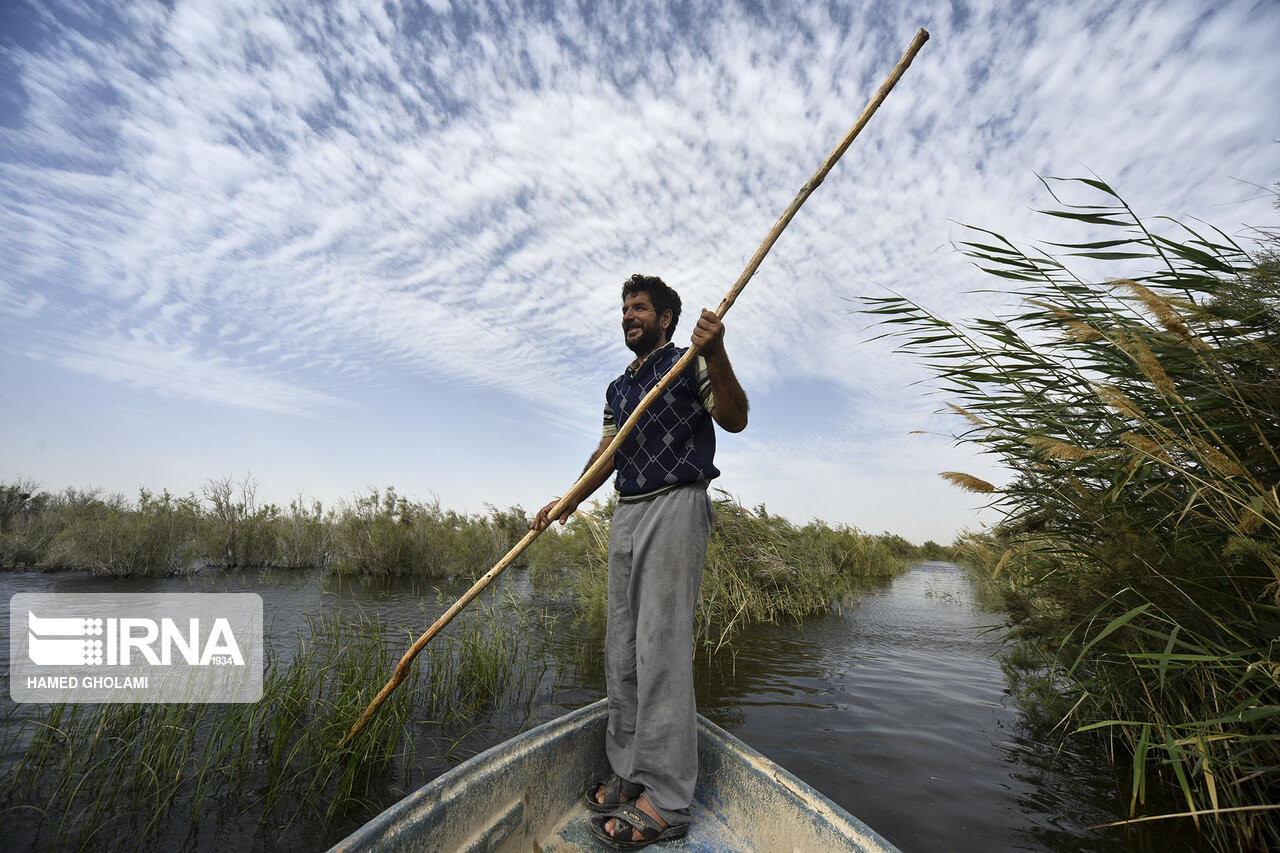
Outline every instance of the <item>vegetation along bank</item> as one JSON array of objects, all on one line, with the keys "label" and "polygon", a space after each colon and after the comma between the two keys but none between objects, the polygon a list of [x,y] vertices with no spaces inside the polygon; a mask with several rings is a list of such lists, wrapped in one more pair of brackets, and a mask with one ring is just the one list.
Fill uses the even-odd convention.
[{"label": "vegetation along bank", "polygon": [[[1009,316],[953,323],[901,298],[869,299],[862,309],[882,321],[904,350],[921,358],[936,378],[935,386],[968,426],[957,438],[995,457],[1010,473],[1001,487],[957,471],[943,475],[963,487],[989,495],[1004,517],[998,528],[964,541],[962,559],[999,598],[1028,653],[1040,658],[1042,677],[1028,685],[1069,731],[1102,733],[1132,762],[1131,799],[1136,807],[1156,780],[1177,790],[1183,806],[1176,819],[1220,850],[1280,850],[1280,455],[1280,237],[1275,229],[1256,231],[1248,248],[1212,226],[1141,220],[1111,188],[1097,179],[1048,180],[1051,193],[1083,193],[1079,204],[1060,200],[1045,212],[1061,228],[1080,228],[1087,237],[1060,237],[1044,251],[1020,248],[998,234],[973,227],[960,247],[975,263],[1023,299],[1021,309]],[[1072,270],[1088,264],[1089,278]]]}]

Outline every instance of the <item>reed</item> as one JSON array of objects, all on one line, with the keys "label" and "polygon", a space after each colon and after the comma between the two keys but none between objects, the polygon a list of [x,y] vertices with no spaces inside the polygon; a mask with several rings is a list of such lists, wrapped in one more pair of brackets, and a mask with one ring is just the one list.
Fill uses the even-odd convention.
[{"label": "reed", "polygon": [[[1175,814],[1219,850],[1280,848],[1280,827],[1272,810],[1280,798],[1280,671],[1273,646],[1280,633],[1280,347],[1280,245],[1275,232],[1260,231],[1258,246],[1247,250],[1220,230],[1142,221],[1107,184],[1093,178],[1045,181],[1056,203],[1045,214],[1091,231],[1083,241],[1049,243],[1059,255],[1023,249],[996,233],[973,227],[960,247],[982,269],[1012,285],[1025,307],[1001,317],[952,323],[901,297],[867,299],[862,310],[881,321],[903,350],[918,356],[935,376],[935,387],[966,420],[958,437],[1000,460],[1011,476],[1000,488],[957,473],[942,476],[990,495],[1004,519],[994,531],[962,541],[963,558],[1004,602],[1016,634],[1041,654],[1045,676],[1037,688],[1058,695],[1076,732],[1106,732],[1131,757],[1131,808],[1137,816],[1152,785],[1171,785],[1185,808]],[[1123,269],[1115,278],[1088,281],[1071,267],[1082,262]],[[1089,205],[1066,203],[1053,191],[1060,186],[1092,194]]]},{"label": "reed", "polygon": [[232,847],[253,846],[254,838],[266,834],[275,846],[305,846],[319,827],[364,820],[427,779],[444,758],[437,754],[417,755],[417,743],[437,742],[444,755],[489,716],[525,720],[543,681],[542,624],[536,615],[514,617],[492,606],[475,612],[462,627],[431,649],[430,666],[420,668],[349,748],[334,749],[351,720],[394,667],[407,628],[393,629],[375,620],[328,615],[309,618],[291,645],[270,654],[261,702],[246,705],[178,704],[52,705],[18,723],[12,712],[6,728],[8,754],[18,756],[0,775],[0,790],[5,791],[6,835],[14,842],[61,850],[88,847],[151,849],[187,846],[196,838],[219,838]]},{"label": "reed", "polygon": [[[722,493],[714,502],[716,519],[706,560],[695,621],[696,643],[713,651],[730,645],[737,632],[748,624],[789,620],[829,610],[862,579],[897,575],[906,569],[910,560],[923,558],[922,550],[892,533],[874,537],[844,525],[833,527],[817,520],[800,527],[760,506],[751,511]],[[544,591],[566,591],[575,603],[580,620],[602,637],[607,613],[607,575],[609,522],[616,504],[613,499],[590,510],[580,510],[564,529],[539,539],[530,549],[533,584]]]}]

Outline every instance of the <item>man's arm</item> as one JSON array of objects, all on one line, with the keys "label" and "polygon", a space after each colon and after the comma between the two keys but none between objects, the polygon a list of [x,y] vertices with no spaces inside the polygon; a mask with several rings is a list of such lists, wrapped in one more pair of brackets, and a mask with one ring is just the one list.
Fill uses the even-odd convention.
[{"label": "man's arm", "polygon": [[726,431],[734,433],[742,431],[747,426],[749,405],[746,394],[736,378],[723,344],[724,326],[719,317],[712,311],[703,309],[692,335],[692,342],[699,346],[701,354],[706,361],[708,376],[714,398],[713,418]]},{"label": "man's arm", "polygon": [[[579,504],[605,483],[613,472],[613,466],[612,462],[588,482],[586,491],[577,501],[571,502],[557,520],[563,525],[576,510]],[[560,499],[556,497],[539,511],[531,525],[531,529],[544,529],[552,520],[548,515]],[[604,452],[612,440],[613,436],[605,436],[597,448],[592,454],[584,468],[584,472],[591,467]]]}]

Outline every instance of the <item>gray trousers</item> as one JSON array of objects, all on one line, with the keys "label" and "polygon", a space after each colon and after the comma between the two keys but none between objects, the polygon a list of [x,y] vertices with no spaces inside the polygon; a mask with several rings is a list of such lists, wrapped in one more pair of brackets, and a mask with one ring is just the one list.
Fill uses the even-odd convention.
[{"label": "gray trousers", "polygon": [[612,518],[608,570],[608,619],[605,654],[609,712],[605,749],[614,774],[644,787],[646,798],[668,824],[688,821],[697,774],[696,710],[693,685],[693,619],[714,514],[705,483],[691,484],[641,503],[619,503]]}]

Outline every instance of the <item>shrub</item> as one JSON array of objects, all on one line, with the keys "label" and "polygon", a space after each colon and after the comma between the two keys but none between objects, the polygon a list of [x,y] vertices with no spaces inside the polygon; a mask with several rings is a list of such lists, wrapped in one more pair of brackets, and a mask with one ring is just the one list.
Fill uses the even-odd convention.
[{"label": "shrub", "polygon": [[247,474],[238,484],[228,475],[206,481],[201,491],[209,507],[209,511],[204,518],[203,551],[209,564],[225,567],[271,566],[278,557],[278,541],[274,523],[280,513],[279,508],[271,504],[259,505],[257,498],[257,481]]},{"label": "shrub", "polygon": [[319,501],[313,501],[309,506],[300,495],[292,501],[287,513],[281,513],[273,517],[272,525],[275,541],[273,551],[275,555],[275,565],[282,568],[299,569],[322,567],[327,564],[332,546],[333,514],[325,512]]},{"label": "shrub", "polygon": [[40,562],[41,569],[85,568],[95,573],[120,576],[166,574],[186,570],[198,555],[194,544],[199,511],[194,497],[178,498],[166,491],[157,496],[144,489],[140,491],[137,507],[131,506],[123,496],[116,494],[103,499],[92,493],[78,493],[68,488],[54,514],[66,521],[51,539],[47,552]]},{"label": "shrub", "polygon": [[0,569],[13,569],[36,566],[43,561],[53,534],[42,521],[52,496],[39,490],[39,485],[31,481],[24,480],[14,483],[0,485]]},{"label": "shrub", "polygon": [[437,501],[429,504],[410,501],[389,488],[382,493],[373,490],[341,506],[334,532],[334,570],[339,573],[376,575],[477,576],[492,567],[510,548],[505,529],[512,524],[509,518],[497,523],[484,517],[442,510]]}]

